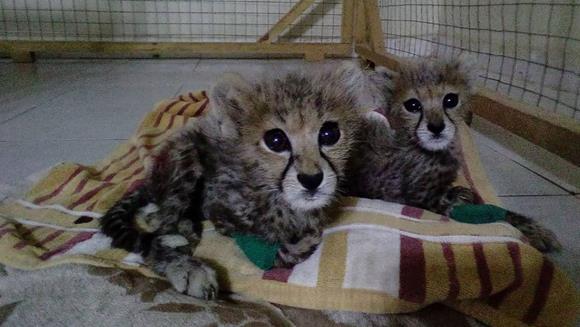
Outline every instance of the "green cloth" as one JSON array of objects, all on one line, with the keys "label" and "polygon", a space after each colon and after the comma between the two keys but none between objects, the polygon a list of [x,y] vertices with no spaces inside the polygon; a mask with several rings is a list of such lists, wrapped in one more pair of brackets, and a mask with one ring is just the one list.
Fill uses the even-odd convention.
[{"label": "green cloth", "polygon": [[491,223],[505,220],[507,210],[493,205],[485,204],[480,205],[470,204],[463,205],[454,206],[449,216],[453,219],[460,222],[474,224],[480,224]]},{"label": "green cloth", "polygon": [[245,235],[235,233],[233,237],[237,245],[242,250],[249,260],[262,270],[267,270],[273,267],[280,245],[281,244],[271,244],[260,238],[252,235]]}]

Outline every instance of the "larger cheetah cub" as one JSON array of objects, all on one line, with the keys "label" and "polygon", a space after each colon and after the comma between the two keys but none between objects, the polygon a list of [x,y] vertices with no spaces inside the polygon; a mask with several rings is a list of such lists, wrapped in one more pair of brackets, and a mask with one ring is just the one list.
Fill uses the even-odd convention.
[{"label": "larger cheetah cub", "polygon": [[[469,189],[453,185],[460,167],[460,150],[457,135],[457,125],[463,118],[473,93],[477,69],[474,64],[464,57],[443,59],[427,58],[416,59],[402,64],[398,73],[390,73],[384,70],[371,73],[371,78],[381,90],[384,102],[379,115],[370,115],[361,129],[361,143],[352,159],[349,177],[349,193],[358,196],[398,202],[423,208],[446,215],[455,204],[474,202],[476,195]],[[505,220],[526,235],[533,246],[543,251],[557,250],[561,247],[554,234],[530,218],[508,211]]]},{"label": "larger cheetah cub", "polygon": [[[251,234],[282,245],[277,258],[276,266],[292,266],[306,259],[320,242],[322,229],[328,221],[324,211],[337,197],[337,186],[343,181],[345,165],[354,140],[354,132],[362,119],[364,109],[370,107],[362,102],[361,94],[365,92],[366,76],[356,65],[346,64],[337,69],[324,68],[317,72],[298,71],[275,78],[266,78],[251,82],[236,75],[228,75],[213,88],[210,99],[211,109],[207,115],[194,124],[179,131],[162,146],[143,185],[114,205],[101,220],[102,231],[113,239],[113,246],[140,253],[155,272],[167,277],[176,290],[199,298],[212,299],[216,297],[218,287],[214,270],[193,255],[201,234],[201,221],[206,218],[211,220],[218,231],[224,234],[241,233]],[[138,228],[134,216],[142,213],[152,231],[144,232]]]}]

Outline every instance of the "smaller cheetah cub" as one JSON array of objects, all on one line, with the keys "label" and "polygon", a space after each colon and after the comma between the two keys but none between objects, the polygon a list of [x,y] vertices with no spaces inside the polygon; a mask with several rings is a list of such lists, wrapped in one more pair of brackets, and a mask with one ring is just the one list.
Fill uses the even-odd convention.
[{"label": "smaller cheetah cub", "polygon": [[[477,75],[475,64],[461,58],[445,59],[424,58],[403,63],[397,73],[388,73],[385,69],[370,73],[371,78],[381,91],[385,103],[377,112],[368,116],[360,135],[360,145],[350,161],[348,192],[352,195],[402,203],[426,209],[442,214],[448,214],[455,204],[476,202],[476,195],[469,189],[453,185],[458,175],[461,155],[457,137],[457,126],[468,108]],[[538,250],[547,251],[559,249],[560,245],[553,233],[532,219],[509,211],[505,220],[521,231]]]},{"label": "smaller cheetah cub", "polygon": [[[210,219],[218,231],[226,235],[241,233],[260,237],[270,242],[283,244],[277,255],[276,266],[292,266],[306,259],[321,241],[322,229],[329,220],[324,210],[337,199],[337,186],[343,182],[345,166],[355,139],[355,132],[362,121],[366,108],[372,108],[361,95],[368,93],[367,77],[356,65],[346,64],[338,68],[326,67],[317,72],[299,71],[249,82],[239,75],[226,75],[210,92],[211,111],[199,120],[177,132],[165,142],[155,156],[155,161],[142,186],[116,203],[101,220],[102,231],[113,239],[113,246],[143,254],[146,263],[157,273],[166,277],[178,291],[200,298],[211,299],[216,297],[218,286],[214,270],[193,254],[201,236],[202,219]],[[135,222],[135,215],[143,216],[151,231],[140,230]]]}]

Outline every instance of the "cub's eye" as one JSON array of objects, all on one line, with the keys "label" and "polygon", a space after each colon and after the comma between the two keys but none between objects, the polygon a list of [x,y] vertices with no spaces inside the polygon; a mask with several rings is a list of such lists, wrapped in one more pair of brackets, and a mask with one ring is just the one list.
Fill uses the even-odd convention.
[{"label": "cub's eye", "polygon": [[412,113],[416,113],[422,110],[423,109],[422,105],[420,101],[414,98],[404,102],[403,104],[406,110]]},{"label": "cub's eye", "polygon": [[264,142],[268,148],[275,152],[281,152],[290,150],[290,143],[285,133],[280,129],[272,129],[265,133],[263,138]]},{"label": "cub's eye", "polygon": [[318,139],[319,145],[324,146],[328,146],[336,144],[340,138],[341,134],[338,125],[338,123],[334,122],[325,122],[320,129]]},{"label": "cub's eye", "polygon": [[453,93],[448,93],[443,99],[443,106],[445,109],[449,109],[453,108],[457,106],[459,101],[458,96],[457,94]]}]

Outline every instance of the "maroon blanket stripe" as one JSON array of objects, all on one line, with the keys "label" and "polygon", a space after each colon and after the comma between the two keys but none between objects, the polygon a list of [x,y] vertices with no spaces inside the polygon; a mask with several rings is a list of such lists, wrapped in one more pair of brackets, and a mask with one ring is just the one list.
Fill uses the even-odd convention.
[{"label": "maroon blanket stripe", "polygon": [[8,228],[6,229],[0,230],[0,238],[1,238],[6,234],[13,232],[16,232],[16,229],[12,228]]},{"label": "maroon blanket stripe", "polygon": [[75,171],[59,186],[49,194],[39,197],[33,200],[33,203],[38,204],[39,204],[48,200],[59,194],[66,186],[73,179],[82,172],[84,168],[82,167],[77,167]]},{"label": "maroon blanket stripe", "polygon": [[479,279],[481,283],[481,288],[479,298],[486,298],[491,294],[492,288],[490,273],[489,269],[483,249],[483,245],[480,243],[475,243],[472,245],[476,262]]},{"label": "maroon blanket stripe", "polygon": [[106,171],[108,169],[114,164],[124,159],[137,149],[138,148],[134,145],[131,145],[129,149],[123,154],[109,162],[109,163],[95,174],[96,175],[100,175]]},{"label": "maroon blanket stripe", "polygon": [[156,119],[154,123],[154,127],[158,127],[164,114],[169,111],[172,107],[181,101],[179,99],[177,100],[176,100],[167,105],[167,107],[159,112]]},{"label": "maroon blanket stripe", "polygon": [[88,182],[90,178],[83,178],[80,183],[79,183],[75,189],[72,194],[74,194],[81,193],[84,188]]},{"label": "maroon blanket stripe", "polygon": [[69,209],[73,209],[79,205],[84,203],[89,200],[94,196],[100,191],[106,187],[111,186],[116,184],[113,183],[106,182],[89,191],[83,195],[78,199],[67,207]]},{"label": "maroon blanket stripe", "polygon": [[420,208],[409,206],[405,205],[402,209],[401,213],[404,215],[414,218],[419,219],[422,217],[424,210]]},{"label": "maroon blanket stripe", "polygon": [[449,243],[442,243],[441,246],[442,246],[443,254],[447,264],[448,270],[449,288],[449,292],[446,299],[449,300],[454,300],[458,297],[460,289],[460,285],[457,274],[457,270],[454,253],[452,248]]},{"label": "maroon blanket stripe", "polygon": [[546,258],[544,258],[537,287],[535,293],[534,299],[527,312],[523,319],[524,323],[531,325],[535,323],[543,308],[544,308],[550,291],[554,273],[554,266],[552,262]]},{"label": "maroon blanket stripe", "polygon": [[412,238],[401,234],[400,241],[401,256],[400,263],[400,281],[399,298],[414,303],[424,303],[426,296],[426,279],[425,256],[422,241],[418,239]]},{"label": "maroon blanket stripe", "polygon": [[201,101],[195,97],[192,92],[188,92],[190,93],[188,94],[191,99],[192,100],[196,102],[197,102]]},{"label": "maroon blanket stripe", "polygon": [[43,239],[39,241],[34,245],[36,246],[41,246],[46,244],[55,239],[59,236],[63,234],[66,231],[62,230],[58,230],[50,234]]},{"label": "maroon blanket stripe", "polygon": [[514,242],[510,242],[506,244],[506,246],[511,258],[514,271],[514,279],[512,283],[504,290],[496,294],[491,296],[488,302],[489,305],[497,309],[508,295],[516,290],[522,286],[523,282],[523,274],[520,248],[518,244]]},{"label": "maroon blanket stripe", "polygon": [[92,190],[88,192],[75,201],[74,203],[68,206],[69,209],[73,209],[78,206],[86,202],[92,198],[97,194],[103,189],[111,186],[116,185],[119,183],[127,181],[131,179],[142,172],[144,169],[144,167],[139,167],[130,175],[121,180],[120,182],[116,183],[105,182]]},{"label": "maroon blanket stripe", "polygon": [[[190,101],[189,103],[185,103],[177,112],[177,113],[172,117],[175,118],[175,116],[179,116],[183,114],[192,104]],[[169,127],[168,128],[169,130]]]},{"label": "maroon blanket stripe", "polygon": [[[121,172],[129,168],[135,164],[140,159],[137,155],[137,157],[115,172],[108,175],[103,179],[93,179],[99,183],[104,182],[109,182],[116,176]],[[72,194],[76,194],[81,193],[81,192],[91,178],[89,177],[85,177],[77,186],[77,187]]]},{"label": "maroon blanket stripe", "polygon": [[89,239],[97,232],[81,232],[59,247],[47,252],[43,253],[40,257],[41,260],[45,261],[58,254],[60,254],[69,250],[77,244]]},{"label": "maroon blanket stripe", "polygon": [[127,169],[132,167],[135,163],[139,161],[139,159],[141,158],[137,157],[131,161],[124,166],[122,167],[118,170],[110,174],[103,179],[104,182],[109,182],[116,176],[123,171],[124,171]]},{"label": "maroon blanket stripe", "polygon": [[[143,183],[143,179],[138,179],[134,181],[133,181],[127,189],[127,190],[123,195],[123,197],[128,194],[132,192],[139,186]],[[126,177],[124,181],[125,181],[132,178],[140,173],[144,170],[144,167],[141,167],[131,174],[131,176]],[[100,199],[97,199],[91,203],[85,210],[88,211],[92,211],[95,207],[100,201]]]},{"label": "maroon blanket stripe", "polygon": [[209,99],[206,99],[204,103],[201,105],[193,116],[194,117],[198,117],[203,114],[204,111],[209,103]]},{"label": "maroon blanket stripe", "polygon": [[292,269],[280,268],[273,268],[275,269],[268,270],[263,273],[262,279],[267,280],[272,280],[280,282],[287,283],[288,279],[292,272]]},{"label": "maroon blanket stripe", "polygon": [[[25,232],[20,234],[21,239],[22,238],[26,238],[31,235],[34,231],[39,229],[40,228],[39,226],[35,226],[35,227],[30,228]],[[13,248],[18,250],[24,248],[25,246],[30,244],[30,242],[28,240],[24,239],[16,244]]]}]

